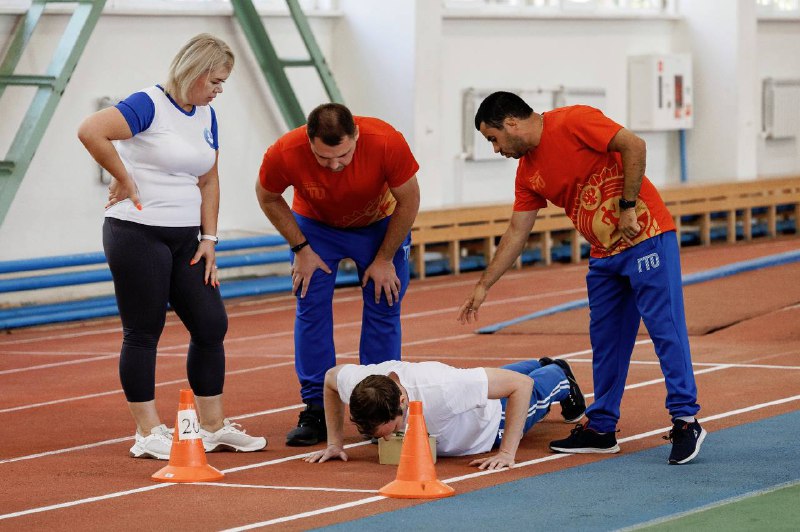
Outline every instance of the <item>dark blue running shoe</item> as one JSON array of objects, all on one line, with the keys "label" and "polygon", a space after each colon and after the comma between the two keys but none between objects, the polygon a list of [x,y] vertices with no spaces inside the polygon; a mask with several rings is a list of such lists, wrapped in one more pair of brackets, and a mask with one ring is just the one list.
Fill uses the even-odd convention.
[{"label": "dark blue running shoe", "polygon": [[687,463],[696,457],[707,434],[706,430],[702,428],[696,420],[692,423],[688,423],[680,420],[676,420],[668,435],[663,438],[672,442],[672,449],[670,454],[668,464],[673,465],[683,464]]},{"label": "dark blue running shoe", "polygon": [[572,371],[566,360],[545,357],[538,360],[542,366],[554,364],[560,367],[563,371],[569,383],[569,396],[560,402],[562,413],[565,423],[575,423],[583,418],[586,407],[585,399]]}]

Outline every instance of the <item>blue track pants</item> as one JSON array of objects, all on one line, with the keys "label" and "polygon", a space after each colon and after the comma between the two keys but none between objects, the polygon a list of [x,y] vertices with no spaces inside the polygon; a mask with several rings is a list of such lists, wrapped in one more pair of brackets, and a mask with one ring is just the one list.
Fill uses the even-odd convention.
[{"label": "blue track pants", "polygon": [[[322,404],[324,376],[327,370],[335,366],[336,362],[333,334],[333,312],[332,303],[337,269],[340,261],[345,258],[350,258],[355,262],[359,279],[363,278],[364,272],[374,259],[384,239],[390,218],[386,218],[367,227],[344,229],[330,226],[294,213],[301,230],[313,249],[334,273],[328,274],[319,269],[314,273],[305,297],[300,299],[298,290],[294,333],[295,343],[295,367],[301,386],[301,394],[303,401],[309,404]],[[375,364],[390,360],[401,360],[401,327],[400,320],[401,304],[397,301],[390,307],[384,293],[376,305],[374,297],[374,284],[371,280],[362,290],[363,305],[361,338],[359,350],[360,364]],[[393,261],[401,286],[399,297],[401,302],[410,280],[409,263],[410,233],[395,254]]]},{"label": "blue track pants", "polygon": [[666,407],[673,418],[696,415],[699,409],[685,318],[678,243],[675,232],[667,232],[646,240],[631,248],[611,257],[590,259],[587,283],[590,312],[590,335],[593,352],[594,403],[586,410],[590,427],[600,432],[614,432],[620,416],[620,406],[636,336],[642,318],[653,342],[667,388]]},{"label": "blue track pants", "polygon": [[[523,430],[523,434],[527,433],[530,429],[548,413],[551,403],[558,402],[567,398],[569,394],[569,383],[563,370],[559,366],[552,364],[542,367],[538,360],[529,360],[502,366],[502,369],[506,369],[530,376],[534,380],[534,385],[529,408]],[[504,397],[501,401],[503,412],[497,438],[494,446],[499,446],[505,426],[505,413],[507,401]]]}]

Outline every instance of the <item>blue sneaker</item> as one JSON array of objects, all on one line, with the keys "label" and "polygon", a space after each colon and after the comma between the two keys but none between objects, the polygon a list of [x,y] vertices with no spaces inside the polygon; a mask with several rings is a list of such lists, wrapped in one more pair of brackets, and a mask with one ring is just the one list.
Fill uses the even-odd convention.
[{"label": "blue sneaker", "polygon": [[668,464],[673,465],[683,464],[687,463],[696,457],[708,432],[700,426],[699,422],[695,420],[692,424],[680,420],[676,420],[668,435],[663,438],[672,442],[672,449],[670,454]]}]

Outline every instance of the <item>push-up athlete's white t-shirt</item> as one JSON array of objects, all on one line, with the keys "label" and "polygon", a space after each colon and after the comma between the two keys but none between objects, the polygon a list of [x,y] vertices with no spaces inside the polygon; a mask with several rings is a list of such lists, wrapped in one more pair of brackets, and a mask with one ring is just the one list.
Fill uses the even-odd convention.
[{"label": "push-up athlete's white t-shirt", "polygon": [[500,400],[488,400],[488,378],[484,368],[459,369],[437,362],[426,362],[414,363],[398,361],[389,361],[378,364],[362,366],[349,364],[342,366],[337,377],[337,386],[340,398],[345,404],[349,404],[352,392],[356,385],[368,376],[396,374],[410,401],[421,401],[428,434],[435,436],[437,441],[437,454],[444,456],[458,456],[482,453],[491,450],[497,436],[502,413]]},{"label": "push-up athlete's white t-shirt", "polygon": [[154,86],[135,93],[116,105],[125,118],[134,137],[114,142],[117,150],[129,174],[136,184],[143,209],[139,211],[128,198],[106,209],[105,216],[152,226],[177,227],[200,226],[201,196],[197,178],[213,168],[218,148],[217,122],[214,110],[209,106],[194,106],[191,111],[185,111],[159,86]]}]

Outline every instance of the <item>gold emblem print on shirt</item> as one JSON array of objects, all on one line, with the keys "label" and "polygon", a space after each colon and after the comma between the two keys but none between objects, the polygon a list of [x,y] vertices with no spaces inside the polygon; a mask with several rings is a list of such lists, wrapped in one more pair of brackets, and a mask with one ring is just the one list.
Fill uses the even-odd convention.
[{"label": "gold emblem print on shirt", "polygon": [[362,227],[376,222],[392,214],[396,205],[396,200],[389,190],[387,189],[383,195],[371,201],[361,209],[354,211],[350,214],[342,217],[337,225],[340,227]]},{"label": "gold emblem print on shirt", "polygon": [[529,183],[532,189],[539,194],[543,194],[545,187],[545,183],[541,173],[537,170],[529,179]]},{"label": "gold emblem print on shirt", "polygon": [[[617,227],[620,214],[618,201],[621,196],[624,184],[624,180],[616,165],[611,168],[605,168],[598,174],[593,174],[577,195],[573,220],[578,230],[594,248],[611,255],[617,253],[628,247],[622,241]],[[633,241],[637,243],[661,231],[644,202],[638,200],[636,208],[637,219],[643,230]]]}]

